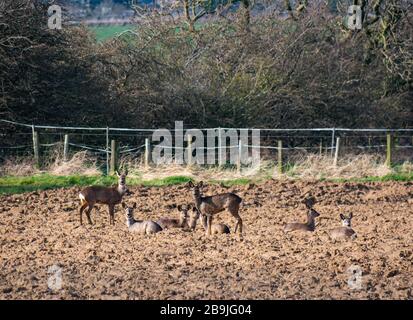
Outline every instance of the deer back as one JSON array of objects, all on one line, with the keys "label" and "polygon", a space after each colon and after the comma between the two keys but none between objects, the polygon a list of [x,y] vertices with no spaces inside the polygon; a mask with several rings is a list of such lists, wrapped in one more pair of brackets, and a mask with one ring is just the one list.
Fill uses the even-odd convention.
[{"label": "deer back", "polygon": [[88,202],[93,202],[105,204],[116,204],[120,203],[122,199],[122,195],[118,193],[117,187],[89,186],[91,187],[87,187],[81,191],[81,194],[86,198],[84,199]]},{"label": "deer back", "polygon": [[149,234],[158,232],[162,231],[162,227],[158,224],[152,221],[134,221],[136,222],[129,226],[129,231],[132,232],[142,234]]},{"label": "deer back", "polygon": [[213,195],[214,196],[201,197],[201,202],[199,207],[200,211],[204,214],[209,214],[211,215],[222,211],[226,209],[231,206],[238,205],[238,207],[242,200],[239,196],[232,193],[223,193],[225,194]]},{"label": "deer back", "polygon": [[352,228],[348,227],[338,227],[331,230],[330,235],[332,239],[347,239],[354,238],[356,233],[355,232]]},{"label": "deer back", "polygon": [[171,218],[160,218],[156,223],[160,225],[163,229],[168,228],[176,228],[181,226],[180,223],[179,219]]},{"label": "deer back", "polygon": [[284,230],[286,232],[295,231],[299,230],[300,231],[314,231],[314,227],[311,226],[305,223],[289,223],[285,225]]}]

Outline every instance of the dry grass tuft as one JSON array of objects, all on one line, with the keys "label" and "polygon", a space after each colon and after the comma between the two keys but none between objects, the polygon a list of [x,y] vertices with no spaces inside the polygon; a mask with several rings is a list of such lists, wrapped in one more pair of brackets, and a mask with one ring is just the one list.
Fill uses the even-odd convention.
[{"label": "dry grass tuft", "polygon": [[309,155],[296,162],[288,174],[295,178],[304,179],[340,178],[356,178],[372,176],[383,176],[394,172],[384,164],[384,158],[377,155],[364,155],[350,155],[340,158],[336,167],[333,163],[333,159],[329,156],[323,155]]},{"label": "dry grass tuft", "polygon": [[96,164],[96,159],[89,155],[87,151],[82,151],[74,154],[70,160],[66,162],[62,158],[59,153],[57,154],[54,161],[47,170],[50,174],[59,176],[76,175],[95,176],[101,174]]},{"label": "dry grass tuft", "polygon": [[0,176],[27,176],[35,174],[40,171],[35,168],[33,159],[25,157],[21,157],[17,158],[11,158],[7,159],[1,164],[0,169]]}]

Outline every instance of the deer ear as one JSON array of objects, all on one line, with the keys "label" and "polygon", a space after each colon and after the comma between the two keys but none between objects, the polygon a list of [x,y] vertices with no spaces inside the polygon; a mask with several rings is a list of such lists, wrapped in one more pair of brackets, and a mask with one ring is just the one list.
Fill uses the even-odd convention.
[{"label": "deer ear", "polygon": [[350,211],[349,218],[350,219],[352,219],[353,215],[352,211],[351,213]]},{"label": "deer ear", "polygon": [[187,184],[187,186],[192,188],[193,186],[194,188],[194,185],[192,181],[189,181]]},{"label": "deer ear", "polygon": [[340,214],[340,216],[341,220],[345,220],[345,216],[342,214]]}]

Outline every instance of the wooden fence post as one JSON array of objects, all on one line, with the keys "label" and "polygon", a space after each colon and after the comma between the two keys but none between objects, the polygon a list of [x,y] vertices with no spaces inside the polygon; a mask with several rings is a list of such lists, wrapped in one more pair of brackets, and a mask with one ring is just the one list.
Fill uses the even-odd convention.
[{"label": "wooden fence post", "polygon": [[106,174],[109,175],[110,173],[109,150],[109,127],[106,127]]},{"label": "wooden fence post", "polygon": [[188,143],[187,147],[188,153],[188,161],[187,166],[188,168],[192,166],[192,135],[188,135]]},{"label": "wooden fence post", "polygon": [[322,156],[323,150],[323,143],[321,138],[320,141],[319,150],[320,156]]},{"label": "wooden fence post", "polygon": [[111,149],[110,168],[110,173],[113,174],[115,173],[118,168],[118,155],[117,144],[116,140],[111,140]]},{"label": "wooden fence post", "polygon": [[335,145],[334,147],[335,139],[335,128],[333,128],[332,131],[331,147],[331,156],[333,156],[334,149]]},{"label": "wooden fence post", "polygon": [[63,161],[66,162],[68,161],[69,157],[69,136],[70,135],[66,134],[64,136],[64,144],[63,157]]},{"label": "wooden fence post", "polygon": [[237,167],[237,173],[240,174],[241,172],[241,165],[242,149],[242,145],[241,140],[239,140],[238,145],[238,150]]},{"label": "wooden fence post", "polygon": [[278,150],[277,148],[278,152],[278,173],[281,174],[283,173],[282,150],[282,140],[278,140]]},{"label": "wooden fence post", "polygon": [[222,140],[222,129],[220,128],[218,128],[218,163],[220,167],[223,166],[224,162],[223,164],[224,153],[222,147],[223,149]]},{"label": "wooden fence post", "polygon": [[150,154],[150,147],[149,138],[145,138],[145,150],[144,163],[146,168],[150,167],[149,166]]},{"label": "wooden fence post", "polygon": [[393,166],[392,165],[392,156],[393,142],[392,135],[391,133],[387,133],[387,141],[386,158],[386,165],[389,167]]},{"label": "wooden fence post", "polygon": [[34,125],[32,128],[33,143],[34,157],[35,166],[36,168],[40,168],[40,164],[39,147],[39,136],[37,131],[35,131]]},{"label": "wooden fence post", "polygon": [[336,142],[335,150],[334,161],[334,166],[337,166],[338,159],[340,146],[340,137],[337,137]]}]

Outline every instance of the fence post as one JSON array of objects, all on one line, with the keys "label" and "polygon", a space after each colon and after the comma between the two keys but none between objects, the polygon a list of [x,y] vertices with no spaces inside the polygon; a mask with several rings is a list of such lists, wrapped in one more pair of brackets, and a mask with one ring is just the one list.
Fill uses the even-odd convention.
[{"label": "fence post", "polygon": [[38,133],[39,132],[35,131],[35,127],[33,124],[32,129],[33,146],[34,154],[34,158],[35,166],[36,168],[40,168],[40,164],[39,147],[39,138]]},{"label": "fence post", "polygon": [[192,163],[192,135],[188,135],[188,143],[187,147],[188,153],[188,161],[187,166],[188,168],[191,167]]},{"label": "fence post", "polygon": [[223,165],[223,154],[222,137],[222,129],[220,128],[218,128],[218,163],[220,167]]},{"label": "fence post", "polygon": [[69,157],[69,136],[70,135],[66,134],[64,136],[64,144],[63,157],[63,161],[66,162],[68,161]]},{"label": "fence post", "polygon": [[332,133],[331,148],[331,156],[333,156],[334,148],[335,148],[334,144],[335,142],[335,128],[332,129]]},{"label": "fence post", "polygon": [[109,157],[109,129],[107,126],[106,131],[106,174],[108,175],[110,174]]},{"label": "fence post", "polygon": [[118,168],[118,163],[117,165],[118,155],[117,144],[116,140],[111,140],[111,149],[110,168],[110,173],[113,174],[115,173]]},{"label": "fence post", "polygon": [[322,139],[320,139],[320,143],[319,150],[320,156],[322,156],[323,150],[323,146]]},{"label": "fence post", "polygon": [[334,163],[333,161],[334,166],[337,166],[338,159],[340,146],[340,137],[337,137],[336,142],[335,150]]},{"label": "fence post", "polygon": [[393,166],[392,165],[392,156],[393,142],[392,135],[391,133],[387,133],[387,144],[386,161],[386,165],[389,167]]},{"label": "fence post", "polygon": [[278,140],[278,147],[277,151],[278,159],[278,173],[281,174],[283,173],[282,152],[282,140]]},{"label": "fence post", "polygon": [[241,139],[239,139],[238,146],[238,150],[237,167],[237,173],[240,174],[241,172],[241,162],[242,150],[242,146]]},{"label": "fence post", "polygon": [[150,147],[149,138],[145,138],[145,156],[144,161],[146,169],[147,168],[149,167],[150,153]]}]

